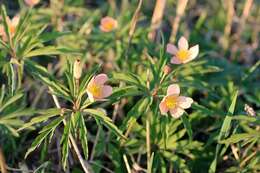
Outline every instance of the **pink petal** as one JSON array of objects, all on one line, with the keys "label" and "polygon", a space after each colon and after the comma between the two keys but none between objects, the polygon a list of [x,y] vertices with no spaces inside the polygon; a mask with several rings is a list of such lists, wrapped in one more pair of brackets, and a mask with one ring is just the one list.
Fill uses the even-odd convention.
[{"label": "pink petal", "polygon": [[193,99],[189,97],[181,96],[179,96],[177,100],[178,102],[178,104],[181,108],[186,109],[190,107],[191,107],[192,102],[193,104]]},{"label": "pink petal", "polygon": [[0,26],[0,35],[5,35],[5,31],[3,26]]},{"label": "pink petal", "polygon": [[162,114],[166,114],[169,110],[164,101],[164,98],[159,105],[159,106],[161,113]]},{"label": "pink petal", "polygon": [[108,85],[104,85],[103,88],[102,94],[102,98],[105,98],[111,95],[112,93],[112,87]]},{"label": "pink petal", "polygon": [[181,64],[182,63],[177,57],[173,56],[170,62],[173,64]]},{"label": "pink petal", "polygon": [[183,50],[187,50],[188,48],[188,42],[185,37],[182,36],[179,40],[178,43],[178,48]]},{"label": "pink petal", "polygon": [[171,54],[175,55],[176,54],[178,50],[175,45],[168,43],[167,46],[166,51]]},{"label": "pink petal", "polygon": [[184,110],[182,108],[178,107],[175,108],[170,110],[171,115],[175,118],[177,118],[181,117],[181,116],[184,112]]},{"label": "pink petal", "polygon": [[95,75],[94,81],[96,84],[103,85],[108,79],[107,75],[105,74],[100,74],[96,76]]},{"label": "pink petal", "polygon": [[17,15],[13,17],[11,22],[14,27],[16,27],[18,24],[20,19],[21,18]]},{"label": "pink petal", "polygon": [[174,84],[170,85],[167,89],[167,95],[179,95],[180,93],[180,88],[178,84]]},{"label": "pink petal", "polygon": [[188,62],[196,58],[199,52],[199,45],[196,45],[192,47],[189,49],[189,54],[190,54],[189,58],[184,61],[184,63]]}]

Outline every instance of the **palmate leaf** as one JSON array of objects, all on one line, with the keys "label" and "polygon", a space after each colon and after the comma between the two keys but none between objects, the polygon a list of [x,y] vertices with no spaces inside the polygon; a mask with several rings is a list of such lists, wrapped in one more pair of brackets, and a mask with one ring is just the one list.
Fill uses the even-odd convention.
[{"label": "palmate leaf", "polygon": [[109,98],[110,100],[114,100],[116,101],[121,99],[125,97],[134,96],[142,95],[144,93],[141,91],[139,91],[137,87],[133,86],[126,86],[124,87],[120,87],[113,90],[113,92]]},{"label": "palmate leaf", "polygon": [[44,140],[48,137],[48,135],[52,136],[55,130],[62,121],[63,119],[63,117],[59,117],[54,120],[47,126],[41,131],[40,132],[39,134],[34,141],[31,146],[28,150],[25,155],[25,158],[38,147],[39,147]]},{"label": "palmate leaf", "polygon": [[43,122],[49,119],[50,118],[60,115],[62,112],[62,110],[57,108],[52,108],[50,109],[49,109],[37,111],[37,113],[41,114],[41,115],[31,119],[30,122],[24,124],[23,126],[18,129],[18,131],[20,131],[27,128],[31,127],[35,124]]},{"label": "palmate leaf", "polygon": [[218,141],[223,144],[227,144],[236,143],[243,140],[248,140],[250,138],[255,139],[257,139],[255,140],[260,139],[260,135],[259,132],[253,132],[249,133],[245,133],[235,134],[228,138],[224,140]]},{"label": "palmate leaf", "polygon": [[127,84],[131,84],[136,86],[141,89],[145,91],[147,90],[146,87],[146,86],[145,82],[141,79],[140,78],[140,77],[134,74],[129,72],[130,73],[114,73],[112,74],[112,78],[115,80],[123,81],[127,83]]},{"label": "palmate leaf", "polygon": [[142,114],[147,111],[148,108],[152,102],[152,98],[146,97],[144,97],[140,99],[132,108],[127,114],[126,120],[126,124],[123,125],[124,128],[128,128],[130,131],[129,127],[130,129],[131,127]]},{"label": "palmate leaf", "polygon": [[95,118],[100,121],[109,129],[114,132],[114,133],[122,138],[126,138],[125,137],[119,129],[114,124],[111,118],[106,115],[103,111],[92,109],[84,109],[83,112],[93,116]]}]

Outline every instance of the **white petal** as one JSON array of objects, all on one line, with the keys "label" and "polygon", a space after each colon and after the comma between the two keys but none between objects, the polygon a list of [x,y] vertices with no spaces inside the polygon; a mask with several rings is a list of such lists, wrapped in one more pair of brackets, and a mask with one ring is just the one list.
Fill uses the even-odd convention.
[{"label": "white petal", "polygon": [[186,109],[190,107],[191,107],[192,102],[193,104],[193,99],[189,97],[181,96],[179,96],[177,100],[178,102],[178,106],[179,106],[184,109]]},{"label": "white petal", "polygon": [[189,54],[190,54],[188,59],[185,60],[184,63],[188,62],[196,58],[199,52],[199,45],[196,45],[192,47],[189,49]]},{"label": "white petal", "polygon": [[182,36],[179,40],[178,43],[178,48],[182,50],[188,50],[188,42],[185,37]]},{"label": "white petal", "polygon": [[167,95],[179,95],[180,93],[180,88],[178,84],[174,84],[170,85],[167,89]]},{"label": "white petal", "polygon": [[182,108],[178,107],[175,108],[170,110],[171,116],[175,118],[178,118],[182,116],[184,112],[184,110]]}]

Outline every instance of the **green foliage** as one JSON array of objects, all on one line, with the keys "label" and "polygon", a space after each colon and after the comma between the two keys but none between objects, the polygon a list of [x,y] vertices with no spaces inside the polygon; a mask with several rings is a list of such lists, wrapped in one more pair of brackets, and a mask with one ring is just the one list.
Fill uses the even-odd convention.
[{"label": "green foliage", "polygon": [[[12,167],[35,172],[88,172],[114,172],[118,173],[131,172],[186,172],[235,172],[260,172],[259,138],[259,129],[260,122],[259,115],[260,97],[259,68],[260,62],[257,58],[257,39],[259,34],[253,21],[259,18],[259,8],[256,1],[251,7],[249,18],[243,18],[245,2],[236,2],[234,7],[236,20],[228,18],[228,3],[223,1],[206,1],[203,5],[198,1],[188,2],[185,14],[180,18],[176,41],[183,35],[188,36],[190,45],[199,44],[200,49],[198,57],[189,63],[174,65],[170,62],[172,56],[166,52],[167,43],[170,43],[171,22],[175,20],[178,2],[167,0],[160,29],[150,24],[155,4],[148,1],[110,1],[104,2],[100,0],[89,2],[81,0],[43,1],[30,9],[22,0],[18,3],[7,0],[1,8],[0,26],[3,31],[0,35],[0,149],[4,149],[4,154],[8,168]],[[174,118],[169,111],[165,116],[161,113],[159,105],[166,95],[168,86],[177,83],[180,87],[182,96],[192,97],[194,101],[180,118]],[[101,73],[106,73],[109,79],[105,84],[113,87],[113,93],[105,98],[92,100],[87,89],[95,77]],[[102,16],[112,16],[118,21],[118,27],[110,32],[103,32],[100,28]],[[75,77],[74,61],[80,59],[82,73],[79,79]],[[15,29],[9,26],[11,17],[19,14],[20,20]],[[139,2],[142,6],[136,17],[136,26],[132,35],[134,23],[133,16]],[[157,28],[154,41],[149,38],[153,27]],[[227,33],[229,21],[231,32]],[[0,169],[3,162],[0,158]],[[178,45],[177,41],[171,43]]]}]

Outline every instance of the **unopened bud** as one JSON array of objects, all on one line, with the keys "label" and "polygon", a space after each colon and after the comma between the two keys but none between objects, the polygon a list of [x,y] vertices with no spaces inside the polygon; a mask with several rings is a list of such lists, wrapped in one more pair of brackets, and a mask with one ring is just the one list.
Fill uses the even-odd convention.
[{"label": "unopened bud", "polygon": [[245,103],[244,109],[249,116],[256,116],[256,113],[253,108],[246,104]]},{"label": "unopened bud", "polygon": [[166,73],[166,75],[169,74],[171,72],[171,68],[167,65],[165,65],[163,69],[165,75]]},{"label": "unopened bud", "polygon": [[76,59],[76,61],[74,63],[74,70],[73,68],[74,72],[74,78],[76,79],[80,79],[82,72],[82,68],[80,59]]}]

